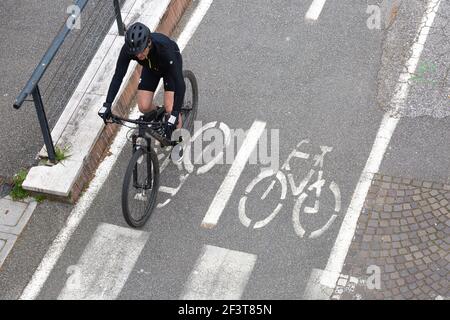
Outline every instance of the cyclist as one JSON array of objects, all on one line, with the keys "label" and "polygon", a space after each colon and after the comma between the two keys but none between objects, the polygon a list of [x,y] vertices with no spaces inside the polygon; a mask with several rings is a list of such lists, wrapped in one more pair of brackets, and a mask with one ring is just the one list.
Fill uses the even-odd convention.
[{"label": "cyclist", "polygon": [[142,70],[138,88],[137,97],[138,109],[145,115],[157,108],[153,103],[154,93],[161,78],[163,78],[164,84],[164,104],[166,113],[165,130],[165,137],[170,140],[173,131],[182,126],[180,113],[186,89],[182,72],[182,57],[178,45],[168,37],[160,33],[151,32],[149,28],[141,23],[138,22],[131,25],[126,32],[125,37],[125,43],[122,48],[118,59],[114,75],[110,84],[107,96],[106,101],[103,105],[106,110],[101,116],[105,121],[111,117],[111,106],[120,88],[123,79],[126,74],[130,61],[135,60],[142,66]]}]

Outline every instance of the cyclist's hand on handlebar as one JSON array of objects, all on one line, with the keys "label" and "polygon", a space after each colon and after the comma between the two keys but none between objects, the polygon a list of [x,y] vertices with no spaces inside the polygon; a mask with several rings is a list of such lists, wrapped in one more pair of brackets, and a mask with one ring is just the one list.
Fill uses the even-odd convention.
[{"label": "cyclist's hand on handlebar", "polygon": [[110,119],[112,115],[111,108],[111,103],[107,103],[105,102],[102,107],[99,111],[98,114],[103,120],[106,125],[107,121],[108,120]]}]

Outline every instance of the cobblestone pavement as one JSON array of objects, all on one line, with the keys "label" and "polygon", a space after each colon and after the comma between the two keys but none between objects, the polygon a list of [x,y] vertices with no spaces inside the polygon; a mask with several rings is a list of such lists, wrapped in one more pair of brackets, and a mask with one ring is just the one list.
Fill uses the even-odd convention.
[{"label": "cobblestone pavement", "polygon": [[449,251],[450,233],[450,185],[379,175],[375,177],[365,203],[343,270],[331,299],[434,299],[449,299],[450,257]]}]

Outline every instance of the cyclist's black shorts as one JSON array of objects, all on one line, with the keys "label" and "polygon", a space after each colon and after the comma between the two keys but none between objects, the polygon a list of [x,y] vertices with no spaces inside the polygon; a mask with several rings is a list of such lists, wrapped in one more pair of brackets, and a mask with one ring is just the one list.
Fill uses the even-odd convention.
[{"label": "cyclist's black shorts", "polygon": [[[164,88],[165,91],[170,91],[175,92],[175,80],[171,77],[166,75],[162,75],[149,68],[145,66],[142,69],[141,76],[138,88],[138,90],[143,90],[148,91],[155,92],[161,78],[163,78]],[[178,64],[182,66],[182,58],[180,53],[177,53],[174,59],[178,59]]]},{"label": "cyclist's black shorts", "polygon": [[169,77],[163,77],[158,73],[154,72],[148,68],[144,67],[145,68],[142,68],[141,78],[139,83],[138,90],[143,90],[148,91],[155,92],[161,78],[162,77],[163,78],[164,84],[164,90],[167,91],[175,91],[175,85],[173,80]]}]

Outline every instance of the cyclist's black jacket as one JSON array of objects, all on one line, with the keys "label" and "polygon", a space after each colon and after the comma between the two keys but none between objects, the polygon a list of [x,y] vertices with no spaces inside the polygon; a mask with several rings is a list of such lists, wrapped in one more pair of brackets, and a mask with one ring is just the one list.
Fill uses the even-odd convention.
[{"label": "cyclist's black jacket", "polygon": [[115,73],[109,88],[106,100],[107,103],[112,103],[114,100],[120,88],[122,81],[125,76],[131,60],[135,60],[144,68],[148,68],[153,72],[161,77],[171,77],[175,85],[174,110],[180,111],[183,102],[185,91],[185,85],[182,73],[182,58],[177,44],[168,37],[160,33],[151,33],[150,38],[152,42],[152,46],[147,59],[140,61],[134,56],[127,54],[125,44],[121,51],[117,63]]}]

